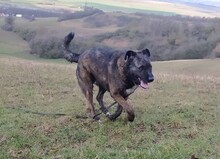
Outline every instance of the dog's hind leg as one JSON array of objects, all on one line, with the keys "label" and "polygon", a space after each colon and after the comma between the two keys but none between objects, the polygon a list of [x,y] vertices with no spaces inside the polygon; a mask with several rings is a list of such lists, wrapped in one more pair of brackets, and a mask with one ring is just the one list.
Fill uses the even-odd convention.
[{"label": "dog's hind leg", "polygon": [[85,71],[79,71],[79,69],[77,69],[77,76],[79,85],[82,91],[85,96],[86,100],[86,104],[88,108],[89,114],[90,112],[90,117],[94,119],[95,120],[99,120],[99,117],[95,115],[95,112],[93,102],[93,81],[89,74],[84,70]]}]

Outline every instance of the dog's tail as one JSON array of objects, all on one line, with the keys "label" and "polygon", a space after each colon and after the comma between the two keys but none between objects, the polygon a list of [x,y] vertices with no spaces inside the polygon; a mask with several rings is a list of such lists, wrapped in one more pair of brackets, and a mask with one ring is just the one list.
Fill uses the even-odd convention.
[{"label": "dog's tail", "polygon": [[72,32],[71,32],[69,34],[65,36],[63,45],[64,51],[64,58],[68,61],[72,63],[72,62],[76,62],[77,63],[79,59],[80,54],[75,53],[70,50],[69,47],[70,43],[74,37],[74,33]]}]

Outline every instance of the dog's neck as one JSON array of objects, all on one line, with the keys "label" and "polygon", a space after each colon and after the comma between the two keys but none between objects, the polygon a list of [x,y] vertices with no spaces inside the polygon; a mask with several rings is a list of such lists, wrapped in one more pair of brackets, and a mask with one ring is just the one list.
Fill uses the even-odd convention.
[{"label": "dog's neck", "polygon": [[122,80],[126,81],[126,75],[124,74],[126,62],[124,59],[124,56],[126,55],[123,54],[118,58],[117,63],[117,67],[120,75],[122,79]]}]

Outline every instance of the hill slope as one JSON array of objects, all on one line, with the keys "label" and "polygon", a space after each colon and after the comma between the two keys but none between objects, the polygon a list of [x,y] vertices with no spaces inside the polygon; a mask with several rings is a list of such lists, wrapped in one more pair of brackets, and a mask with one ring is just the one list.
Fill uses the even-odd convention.
[{"label": "hill slope", "polygon": [[4,38],[0,38],[0,54],[5,54],[16,55],[16,53],[23,51],[28,48],[28,46],[26,42],[22,40],[21,39],[20,37],[15,34],[11,32],[4,31],[0,29],[0,33],[1,37],[5,37]]}]

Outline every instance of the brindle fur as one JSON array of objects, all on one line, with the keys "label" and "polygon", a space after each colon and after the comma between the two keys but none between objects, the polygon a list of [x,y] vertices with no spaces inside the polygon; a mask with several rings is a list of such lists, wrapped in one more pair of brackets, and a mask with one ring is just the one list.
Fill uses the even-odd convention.
[{"label": "brindle fur", "polygon": [[[145,49],[141,51],[112,51],[106,52],[106,50],[93,48],[86,51],[81,54],[74,53],[69,49],[69,45],[74,36],[74,33],[69,33],[64,40],[64,44],[65,52],[64,57],[70,62],[78,62],[76,73],[79,85],[86,99],[86,104],[88,107],[91,117],[95,117],[95,112],[93,102],[93,84],[96,84],[98,86],[99,90],[98,94],[96,98],[100,106],[102,111],[112,120],[116,119],[121,113],[122,108],[127,112],[129,121],[133,121],[135,117],[133,107],[128,104],[127,99],[129,95],[133,93],[142,81],[146,84],[153,81],[154,79],[152,72],[152,67],[150,61],[150,53],[148,49]],[[104,105],[103,98],[104,94],[106,91],[110,92],[111,97],[118,103],[118,108],[115,114],[110,115],[108,111]]]}]

